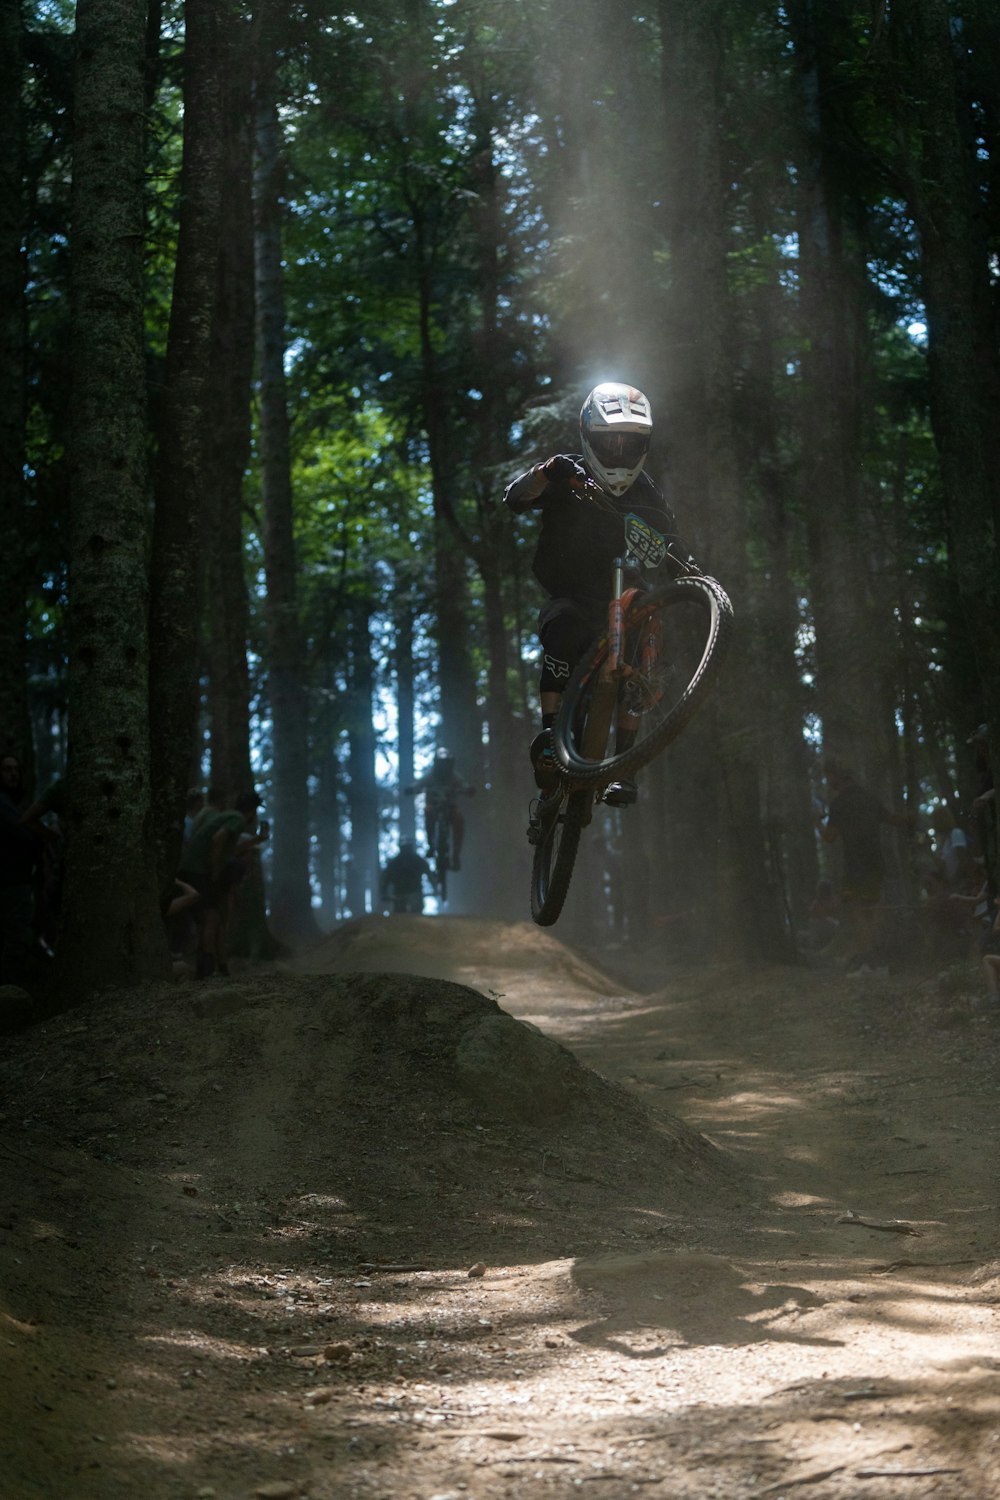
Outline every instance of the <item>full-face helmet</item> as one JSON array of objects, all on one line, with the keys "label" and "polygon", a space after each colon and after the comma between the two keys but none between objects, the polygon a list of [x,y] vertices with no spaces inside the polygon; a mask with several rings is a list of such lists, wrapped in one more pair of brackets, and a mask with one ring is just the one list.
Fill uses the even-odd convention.
[{"label": "full-face helmet", "polygon": [[650,442],[652,423],[649,401],[641,391],[624,383],[606,382],[595,387],[586,398],[580,414],[581,441],[586,462],[600,486],[611,495],[620,496],[634,483],[643,469]]},{"label": "full-face helmet", "polygon": [[445,782],[449,780],[454,772],[455,766],[455,758],[452,752],[447,747],[439,747],[436,751],[431,774],[435,782]]}]

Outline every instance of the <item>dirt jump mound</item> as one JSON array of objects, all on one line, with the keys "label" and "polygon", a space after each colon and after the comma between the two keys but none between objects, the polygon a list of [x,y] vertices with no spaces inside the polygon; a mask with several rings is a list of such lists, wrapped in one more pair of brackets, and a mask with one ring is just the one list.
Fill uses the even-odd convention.
[{"label": "dirt jump mound", "polygon": [[94,1003],[9,1042],[2,1073],[9,1120],[23,1123],[32,1145],[70,1146],[127,1169],[143,1169],[186,1184],[236,1230],[258,1237],[290,1232],[337,1257],[365,1253],[368,1232],[400,1241],[409,1254],[480,1249],[483,1232],[504,1238],[506,1228],[546,1244],[551,1211],[573,1207],[581,1242],[568,1244],[564,1216],[556,1236],[560,1253],[606,1243],[608,1230],[661,1213],[673,1217],[728,1176],[727,1160],[703,1138],[667,1114],[660,1115],[584,1065],[559,1043],[506,1013],[493,999],[458,984],[406,974],[346,974],[319,976],[278,975],[198,989],[149,989]]}]

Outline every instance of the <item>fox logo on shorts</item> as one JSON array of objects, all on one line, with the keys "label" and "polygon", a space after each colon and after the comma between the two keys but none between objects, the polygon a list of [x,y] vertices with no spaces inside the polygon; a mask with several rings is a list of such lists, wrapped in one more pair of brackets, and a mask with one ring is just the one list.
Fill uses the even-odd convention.
[{"label": "fox logo on shorts", "polygon": [[562,661],[554,658],[547,654],[544,657],[544,666],[549,674],[554,678],[558,679],[570,676],[570,664],[566,661]]}]

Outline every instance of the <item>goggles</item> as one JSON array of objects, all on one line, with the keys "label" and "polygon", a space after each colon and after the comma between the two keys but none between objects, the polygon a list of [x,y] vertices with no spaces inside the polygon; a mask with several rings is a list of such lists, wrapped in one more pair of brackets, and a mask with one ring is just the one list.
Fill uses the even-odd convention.
[{"label": "goggles", "polygon": [[609,431],[589,435],[588,440],[595,457],[606,467],[616,467],[633,468],[642,462],[648,452],[649,438],[647,433],[616,432]]}]

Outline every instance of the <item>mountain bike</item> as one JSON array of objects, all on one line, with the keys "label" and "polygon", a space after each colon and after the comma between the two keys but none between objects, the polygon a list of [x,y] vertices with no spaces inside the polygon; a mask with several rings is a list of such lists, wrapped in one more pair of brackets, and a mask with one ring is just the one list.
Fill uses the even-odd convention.
[{"label": "mountain bike", "polygon": [[[623,554],[613,560],[607,631],[584,655],[567,685],[553,730],[553,748],[557,785],[531,803],[529,837],[534,845],[531,880],[531,912],[537,925],[552,925],[561,914],[574,869],[580,838],[611,783],[636,773],[677,738],[714,688],[728,646],[733,620],[732,606],[720,582],[697,571],[675,548],[676,539],[669,540],[638,515],[623,516]],[[589,479],[577,486],[583,495],[607,510],[612,508],[600,488]],[[651,586],[652,574],[666,562],[671,577],[660,586]]]},{"label": "mountain bike", "polygon": [[452,866],[452,850],[451,799],[432,807],[429,800],[426,815],[429,860],[442,904],[446,904],[448,895],[448,874]]},{"label": "mountain bike", "polygon": [[459,796],[472,796],[475,788],[461,784],[444,788],[425,787],[425,828],[428,845],[428,856],[436,881],[441,902],[447,903],[449,871],[458,870],[458,855],[461,838],[462,817],[457,800]]}]

